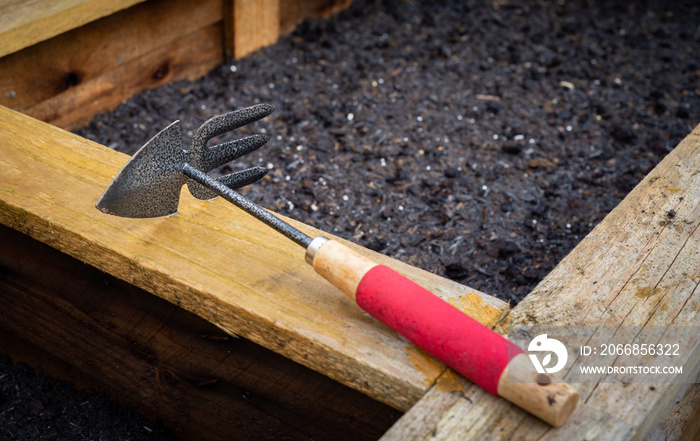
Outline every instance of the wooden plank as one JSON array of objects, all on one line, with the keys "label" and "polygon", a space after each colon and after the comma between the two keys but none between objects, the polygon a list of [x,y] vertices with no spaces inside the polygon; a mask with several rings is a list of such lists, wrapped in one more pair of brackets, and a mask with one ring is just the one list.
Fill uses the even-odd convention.
[{"label": "wooden plank", "polygon": [[[316,274],[304,261],[302,249],[222,200],[198,201],[183,191],[179,215],[145,220],[119,218],[103,214],[94,208],[94,203],[115,174],[127,160],[126,156],[3,107],[0,111],[0,170],[0,222],[130,283],[195,313],[232,335],[239,335],[345,384],[397,409],[406,410],[416,402],[445,368],[361,310],[349,299]],[[485,323],[495,323],[507,308],[504,302],[442,278],[351,244],[359,252],[393,268],[466,311],[480,311],[474,317]],[[297,227],[313,237],[320,232],[290,219]]]},{"label": "wooden plank", "polygon": [[353,0],[224,0],[225,38],[226,56],[238,59],[248,55],[261,48],[275,43],[281,35],[291,33],[305,18],[325,18],[346,8],[351,4]]},{"label": "wooden plank", "polygon": [[[700,125],[629,194],[584,240],[533,292],[511,315],[514,323],[529,323],[533,316],[539,321],[600,326],[682,326],[697,325],[697,314],[700,309],[700,156]],[[581,386],[582,396],[588,404],[616,415],[636,428],[640,436],[646,436],[679,388],[679,384],[657,384],[652,391],[646,384],[634,384],[624,388],[616,384],[590,385]],[[557,317],[544,311],[543,303],[548,303],[561,313]],[[673,362],[677,364],[697,356],[697,351],[691,351]],[[699,361],[695,359],[688,366],[695,367]]]},{"label": "wooden plank", "polygon": [[74,128],[88,121],[97,113],[110,110],[126,98],[143,89],[184,78],[193,79],[204,74],[223,60],[221,28],[222,0],[206,0],[195,4],[186,0],[151,0],[3,58],[0,64],[0,105],[4,105],[66,128]]},{"label": "wooden plank", "polygon": [[225,43],[227,56],[232,56],[237,59],[248,55],[261,48],[275,43],[280,35],[280,0],[229,0],[224,2],[226,6],[225,21],[226,39]]},{"label": "wooden plank", "polygon": [[683,385],[676,396],[672,400],[668,409],[664,412],[665,416],[661,419],[651,431],[646,441],[688,441],[700,439],[700,367],[690,376],[695,378],[694,382],[690,382]]},{"label": "wooden plank", "polygon": [[0,340],[0,349],[17,360],[27,361],[44,372],[75,382],[83,388],[99,390],[155,419],[159,419],[180,438],[189,440],[272,439],[376,440],[398,416],[399,412],[341,384],[242,338],[232,338],[210,323],[170,303],[102,272],[9,228],[0,225]]},{"label": "wooden plank", "polygon": [[3,0],[0,4],[0,57],[20,50],[119,11],[140,3],[145,0],[61,0],[57,1],[37,0]]},{"label": "wooden plank", "polygon": [[23,113],[66,129],[76,128],[88,123],[97,114],[113,110],[125,99],[138,93],[145,88],[153,88],[166,83],[187,79],[194,80],[204,75],[222,62],[221,25],[217,23],[185,35],[170,44],[151,51],[147,56],[119,64],[87,80],[63,93],[51,97],[23,110]]},{"label": "wooden plank", "polygon": [[[684,326],[697,325],[697,315],[700,309],[700,167],[700,125],[649,174],[521,303],[511,310],[508,317],[511,325],[556,324],[560,326],[662,326],[669,325]],[[653,384],[578,384],[583,403],[564,427],[553,429],[504,401],[477,391],[470,384],[459,384],[445,378],[445,373],[435,386],[384,435],[383,440],[512,439],[526,440],[557,439],[567,440],[584,439],[644,439],[669,406],[681,385],[677,383]],[[695,367],[699,364],[697,344],[673,364]],[[498,328],[505,333],[508,322]]]},{"label": "wooden plank", "polygon": [[434,387],[381,438],[382,441],[435,440],[570,440],[592,440],[607,439],[621,441],[630,440],[634,430],[629,424],[615,418],[610,414],[596,410],[584,403],[579,403],[578,407],[566,424],[559,428],[555,429],[502,399],[490,394],[483,389],[449,371],[438,380]]},{"label": "wooden plank", "polygon": [[[187,0],[152,0],[139,4],[142,0],[112,0],[105,2],[81,0],[63,0],[47,8],[41,8],[45,1],[34,0],[25,3],[13,1],[3,3],[5,15],[7,34],[30,30],[37,25],[59,35],[37,44],[14,50],[0,60],[0,105],[6,106],[67,129],[72,129],[87,123],[95,114],[111,110],[123,100],[142,90],[173,81],[198,78],[232,55],[239,58],[276,41],[281,32],[288,33],[304,18],[326,16],[349,6],[350,0],[206,0],[194,3]],[[2,36],[0,46],[11,43]],[[100,15],[108,15],[110,11],[115,13],[95,21]],[[40,25],[48,20],[52,25]]]}]

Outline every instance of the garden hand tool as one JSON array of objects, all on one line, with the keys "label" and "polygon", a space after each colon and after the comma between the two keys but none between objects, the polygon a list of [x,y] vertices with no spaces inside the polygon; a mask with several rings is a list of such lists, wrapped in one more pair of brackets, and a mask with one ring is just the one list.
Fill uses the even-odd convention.
[{"label": "garden hand tool", "polygon": [[156,135],[139,150],[116,176],[95,206],[103,212],[119,216],[141,218],[171,215],[177,212],[181,188],[186,182],[194,196],[205,199],[218,195],[260,220],[304,248],[306,261],[321,275],[355,301],[361,308],[481,387],[512,402],[554,426],[561,426],[575,410],[579,393],[568,384],[555,382],[547,374],[538,374],[524,352],[506,339],[412,281],[389,268],[374,262],[335,240],[330,240],[322,236],[312,238],[240,195],[234,189],[253,182],[265,175],[266,169],[256,167],[215,179],[205,173],[262,146],[269,139],[263,135],[256,135],[213,147],[205,146],[209,139],[267,116],[274,110],[271,106],[263,104],[215,117],[204,123],[196,133],[188,150],[183,149],[179,122],[175,122]]}]

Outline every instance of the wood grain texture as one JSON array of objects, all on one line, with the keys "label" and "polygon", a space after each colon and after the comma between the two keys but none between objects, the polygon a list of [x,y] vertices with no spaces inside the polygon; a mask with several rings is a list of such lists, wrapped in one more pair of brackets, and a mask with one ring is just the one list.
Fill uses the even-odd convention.
[{"label": "wood grain texture", "polygon": [[339,289],[351,299],[356,301],[356,294],[358,285],[368,271],[378,264],[357,253],[336,241],[328,241],[319,248],[313,260],[313,267],[315,271]]},{"label": "wood grain texture", "polygon": [[553,381],[546,375],[537,373],[531,361],[524,353],[520,353],[511,360],[502,374],[498,384],[498,395],[555,427],[560,427],[567,421],[575,409],[579,399],[578,391],[565,382]]},{"label": "wood grain texture", "polygon": [[[532,321],[594,326],[689,326],[698,324],[697,315],[700,310],[700,172],[700,126],[696,129],[643,180],[582,242],[511,314],[513,324],[526,324]],[[656,384],[653,389],[647,384],[620,385],[607,383],[598,385],[590,384],[579,387],[583,400],[590,405],[612,414],[636,428],[636,436],[641,439],[647,435],[680,387],[680,384]],[[687,366],[697,366],[700,353],[697,344],[673,364],[687,362]],[[650,357],[644,365],[655,365]],[[551,309],[545,310],[542,304],[549,304]],[[556,318],[553,310],[561,311]]]},{"label": "wood grain texture", "polygon": [[151,0],[2,58],[0,65],[0,104],[18,110],[42,120],[66,128],[73,128],[89,121],[95,114],[113,109],[123,100],[145,88],[151,88],[172,81],[198,78],[223,61],[221,18],[221,0],[207,0],[195,3],[184,0]]},{"label": "wood grain texture", "polygon": [[145,89],[157,87],[166,83],[182,80],[194,80],[204,75],[219,64],[222,56],[220,23],[216,23],[186,35],[170,44],[151,51],[147,57],[134,59],[109,69],[85,81],[63,93],[50,97],[22,111],[28,115],[66,129],[79,127],[90,122],[96,114],[113,110],[125,99],[134,95]]},{"label": "wood grain texture", "polygon": [[92,0],[62,0],[57,2],[0,0],[0,38],[0,57],[0,105],[6,106],[67,129],[76,128],[90,121],[94,115],[111,110],[124,100],[144,89],[179,80],[199,78],[230,56],[239,58],[276,41],[281,34],[291,32],[304,18],[327,16],[350,5],[349,0],[206,0],[195,2],[184,0],[111,0],[100,2]]},{"label": "wood grain texture", "polygon": [[689,382],[681,386],[680,390],[670,403],[668,409],[664,412],[664,416],[651,431],[646,441],[690,441],[700,439],[700,366],[698,366],[693,374],[691,374],[691,378],[695,378],[694,382]]},{"label": "wood grain texture", "polygon": [[556,429],[504,400],[489,393],[460,376],[448,370],[440,378],[434,387],[381,438],[382,441],[439,440],[477,440],[481,441],[522,440],[592,440],[607,439],[619,441],[629,440],[634,432],[632,427],[607,413],[596,410],[581,402],[574,413],[564,426]]},{"label": "wood grain texture", "polygon": [[101,391],[154,419],[160,420],[181,439],[209,441],[239,439],[272,440],[376,440],[398,416],[399,412],[341,384],[242,338],[233,338],[206,321],[168,302],[100,271],[7,227],[0,226],[0,351],[15,359],[28,362],[45,373],[75,382],[82,388]]},{"label": "wood grain texture", "polygon": [[[145,219],[126,219],[102,214],[93,205],[128,157],[8,109],[0,108],[0,222],[117,277],[193,312],[232,335],[239,335],[345,384],[397,409],[406,410],[416,402],[444,369],[388,328],[367,315],[348,298],[318,275],[304,262],[304,250],[222,200],[198,201],[183,191],[179,214],[167,218]],[[495,322],[507,307],[503,302],[458,284],[354,245],[348,245],[356,251],[396,270],[464,310],[479,309],[482,322]],[[293,225],[313,237],[321,233],[290,219]]]},{"label": "wood grain texture", "polygon": [[226,51],[237,59],[248,55],[261,48],[275,43],[280,35],[280,0],[231,0],[231,6],[227,8],[229,16],[224,18],[231,24],[226,26],[227,32],[226,46],[230,48]]},{"label": "wood grain texture", "polygon": [[[508,318],[513,325],[552,324],[578,326],[697,326],[700,307],[700,150],[700,125],[645,178],[523,301],[510,311]],[[608,383],[575,385],[581,394],[581,403],[569,422],[561,428],[554,429],[502,400],[487,395],[472,385],[454,380],[446,371],[430,391],[386,433],[382,440],[440,440],[457,439],[532,440],[645,439],[654,425],[668,410],[682,384],[676,383],[654,384],[643,383],[621,384]],[[675,363],[698,366],[698,342]],[[496,326],[502,332],[507,332],[508,322],[503,322]],[[684,409],[685,413],[695,416],[697,409]],[[693,400],[692,391],[680,396]],[[690,376],[693,369],[684,369],[684,375]],[[686,433],[693,433],[695,429],[689,425]]]},{"label": "wood grain texture", "polygon": [[224,0],[225,46],[226,57],[241,58],[246,56],[261,48],[275,43],[280,36],[293,32],[297,25],[307,18],[325,18],[346,8],[351,4],[353,0]]},{"label": "wood grain texture", "polygon": [[2,0],[0,4],[0,57],[13,53],[101,18],[144,1],[145,0],[61,0],[57,1],[39,0]]}]

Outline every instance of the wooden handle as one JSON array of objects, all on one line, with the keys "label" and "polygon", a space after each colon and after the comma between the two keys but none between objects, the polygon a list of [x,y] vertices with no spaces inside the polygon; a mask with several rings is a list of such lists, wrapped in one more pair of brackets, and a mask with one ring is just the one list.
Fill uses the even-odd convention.
[{"label": "wooden handle", "polygon": [[568,384],[552,382],[550,378],[539,377],[531,363],[522,350],[503,337],[415,283],[387,267],[377,264],[338,242],[319,237],[315,239],[307,249],[307,260],[317,272],[353,299],[366,311],[467,378],[495,395],[501,396],[554,426],[561,426],[575,410],[579,393]]},{"label": "wooden handle", "polygon": [[367,272],[378,264],[365,257],[336,241],[329,240],[324,237],[320,236],[312,241],[306,252],[306,261],[313,266],[314,270],[355,301],[358,285]]},{"label": "wooden handle", "polygon": [[579,397],[578,391],[568,384],[559,382],[554,378],[546,374],[537,373],[532,363],[525,353],[521,353],[513,357],[501,375],[498,384],[498,395],[556,427],[563,425],[575,410]]}]

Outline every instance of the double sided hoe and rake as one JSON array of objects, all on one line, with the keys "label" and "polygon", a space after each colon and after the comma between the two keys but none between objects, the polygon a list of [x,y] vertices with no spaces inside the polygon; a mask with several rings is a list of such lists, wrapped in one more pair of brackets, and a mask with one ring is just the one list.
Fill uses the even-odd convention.
[{"label": "double sided hoe and rake", "polygon": [[575,410],[579,393],[569,385],[537,372],[522,349],[407,278],[385,266],[377,264],[337,241],[320,236],[312,238],[237,193],[236,189],[254,182],[265,176],[267,168],[255,167],[217,178],[209,177],[208,172],[261,147],[270,139],[266,135],[258,134],[210,147],[206,145],[210,139],[268,116],[274,109],[271,105],[262,104],[214,117],[204,123],[195,133],[188,149],[183,148],[179,121],[174,122],[146,143],[119,172],[97,203],[96,207],[105,213],[126,217],[145,218],[171,215],[177,212],[181,188],[185,183],[193,195],[201,200],[220,196],[274,229],[304,248],[306,261],[322,276],[354,300],[361,308],[481,387],[515,404],[554,426],[561,426]]}]

